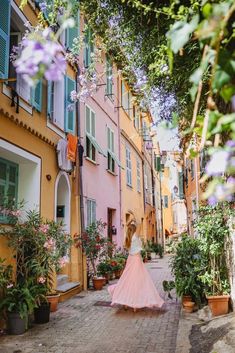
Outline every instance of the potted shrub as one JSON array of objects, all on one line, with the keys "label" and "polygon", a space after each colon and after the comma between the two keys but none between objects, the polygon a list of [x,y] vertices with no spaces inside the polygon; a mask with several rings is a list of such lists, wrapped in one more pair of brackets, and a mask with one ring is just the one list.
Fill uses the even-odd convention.
[{"label": "potted shrub", "polygon": [[200,251],[199,244],[199,240],[186,236],[182,237],[182,241],[178,243],[176,247],[175,254],[171,260],[171,264],[172,274],[174,275],[176,292],[178,296],[182,297],[182,301],[183,305],[187,302],[196,302],[200,306],[204,299],[203,294],[203,284],[199,276],[203,273],[204,265],[204,259]]},{"label": "potted shrub", "polygon": [[119,279],[121,274],[122,265],[119,262],[117,258],[114,258],[110,260],[111,270],[112,268],[112,273],[114,273],[116,279]]},{"label": "potted shrub", "polygon": [[98,275],[105,278],[105,282],[108,283],[109,283],[111,272],[112,274],[112,267],[109,261],[105,260],[107,261],[102,261],[98,263],[97,269]]},{"label": "potted shrub", "polygon": [[87,227],[85,232],[80,235],[82,236],[76,236],[75,241],[77,247],[81,247],[87,259],[87,267],[88,271],[92,276],[93,285],[94,289],[99,290],[103,288],[104,282],[104,277],[100,277],[97,270],[97,267],[106,243],[107,243],[107,239],[102,234],[107,224],[100,220],[93,223]]},{"label": "potted shrub", "polygon": [[0,310],[5,316],[7,320],[7,325],[9,333],[14,335],[23,334],[27,330],[28,326],[28,316],[33,310],[35,306],[35,300],[27,285],[28,284],[23,285],[19,284],[8,284],[4,297],[0,303]]},{"label": "potted shrub", "polygon": [[52,221],[46,221],[45,223],[38,213],[34,211],[30,211],[26,213],[26,220],[23,222],[18,218],[11,228],[4,229],[0,232],[7,237],[9,245],[16,254],[16,275],[17,283],[23,284],[29,281],[33,290],[38,309],[35,312],[40,310],[41,305],[45,311],[45,307],[49,308],[46,298],[46,295],[51,293],[53,290],[53,283],[54,273],[64,266],[68,260],[68,256],[72,242],[70,235],[66,234],[63,229],[63,224]]},{"label": "potted shrub", "polygon": [[202,206],[198,212],[198,217],[195,222],[195,228],[197,233],[200,238],[200,249],[206,259],[206,265],[205,263],[204,273],[199,276],[204,285],[204,289],[208,303],[213,315],[216,316],[228,313],[228,307],[230,288],[228,274],[228,270],[226,262],[226,252],[225,245],[227,238],[229,235],[229,226],[228,221],[231,214],[231,210],[228,204],[219,204],[214,207],[210,206]]}]

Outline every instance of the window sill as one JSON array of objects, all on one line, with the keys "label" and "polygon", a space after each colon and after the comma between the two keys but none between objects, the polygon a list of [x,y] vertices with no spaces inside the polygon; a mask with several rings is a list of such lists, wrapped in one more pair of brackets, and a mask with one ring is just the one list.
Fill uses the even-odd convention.
[{"label": "window sill", "polygon": [[116,173],[108,169],[106,169],[108,173],[116,177],[118,175]]},{"label": "window sill", "polygon": [[86,160],[94,165],[98,166],[99,164],[95,161],[88,157],[85,157]]}]

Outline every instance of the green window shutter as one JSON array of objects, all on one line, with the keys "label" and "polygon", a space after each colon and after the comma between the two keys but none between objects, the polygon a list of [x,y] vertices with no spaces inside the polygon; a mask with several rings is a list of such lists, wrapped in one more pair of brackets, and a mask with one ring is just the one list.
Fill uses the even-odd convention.
[{"label": "green window shutter", "polygon": [[6,222],[6,224],[9,220],[7,216],[2,213],[1,212],[1,207],[6,208],[13,207],[17,204],[18,190],[18,165],[9,161],[0,158],[0,223],[2,222]]},{"label": "green window shutter", "polygon": [[75,90],[75,81],[69,77],[67,76],[65,76],[65,122],[64,127],[65,125],[65,131],[70,133],[74,134],[75,130],[75,109],[74,109],[71,111],[68,110],[68,106],[73,103],[72,102],[70,96],[71,91]]},{"label": "green window shutter", "polygon": [[107,128],[107,135],[108,149],[108,150],[112,149],[110,148],[111,146],[110,131],[110,128]]},{"label": "green window shutter", "polygon": [[183,182],[184,184],[183,172],[179,172],[178,174],[179,186],[179,197],[180,199],[184,199],[184,187]]},{"label": "green window shutter", "polygon": [[86,132],[90,134],[91,134],[91,126],[90,115],[90,111],[89,107],[86,106],[86,114],[85,112],[86,116]]},{"label": "green window shutter", "polygon": [[33,87],[32,94],[32,105],[37,111],[41,112],[42,106],[42,80],[39,80],[39,81],[34,89]]},{"label": "green window shutter", "polygon": [[80,10],[78,10],[77,18],[74,18],[75,22],[75,26],[72,28],[68,28],[66,31],[66,43],[65,45],[66,47],[71,49],[73,45],[73,41],[74,39],[79,37],[80,33]]},{"label": "green window shutter", "polygon": [[91,118],[91,134],[94,138],[95,136],[95,114],[92,110],[90,114]]},{"label": "green window shutter", "polygon": [[0,78],[8,78],[9,53],[10,31],[10,15],[11,9],[10,0],[1,0],[0,5]]},{"label": "green window shutter", "polygon": [[53,118],[52,114],[53,112],[53,102],[52,97],[53,83],[52,81],[48,81],[47,86],[47,118],[48,116],[49,120],[52,120]]},{"label": "green window shutter", "polygon": [[94,49],[93,41],[92,36],[92,32],[90,28],[88,27],[85,32],[84,41],[85,42],[84,49],[84,63],[85,67],[88,67],[90,65],[91,61],[91,53],[93,53]]},{"label": "green window shutter", "polygon": [[156,171],[160,172],[161,170],[161,157],[157,156],[156,156]]},{"label": "green window shutter", "polygon": [[78,37],[79,34],[78,29],[77,27],[72,27],[74,28],[68,28],[66,31],[66,47],[72,49],[73,44],[73,40]]}]

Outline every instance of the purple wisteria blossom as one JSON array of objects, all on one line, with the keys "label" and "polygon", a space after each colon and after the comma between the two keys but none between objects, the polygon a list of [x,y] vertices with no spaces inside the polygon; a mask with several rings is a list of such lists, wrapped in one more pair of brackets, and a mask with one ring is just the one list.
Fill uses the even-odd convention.
[{"label": "purple wisteria blossom", "polygon": [[228,165],[229,157],[229,152],[224,150],[219,150],[214,153],[209,161],[206,166],[206,174],[209,176],[219,176],[225,173],[226,170]]},{"label": "purple wisteria blossom", "polygon": [[46,2],[42,2],[39,4],[40,8],[41,11],[45,11],[47,8],[47,3]]},{"label": "purple wisteria blossom", "polygon": [[29,34],[21,43],[21,48],[20,55],[17,60],[15,60],[14,64],[16,68],[16,72],[22,75],[23,78],[31,85],[40,78],[44,75],[47,80],[58,81],[62,79],[66,69],[66,62],[65,58],[62,53],[62,49],[61,45],[54,40],[50,29],[48,28],[41,31],[37,31],[34,35]]}]

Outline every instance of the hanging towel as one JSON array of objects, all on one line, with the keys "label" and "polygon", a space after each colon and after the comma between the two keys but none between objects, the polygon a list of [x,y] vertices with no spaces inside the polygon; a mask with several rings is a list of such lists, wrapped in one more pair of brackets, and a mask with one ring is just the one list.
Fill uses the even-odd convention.
[{"label": "hanging towel", "polygon": [[58,165],[60,169],[66,171],[66,172],[70,172],[73,168],[72,163],[67,157],[67,147],[68,143],[66,139],[60,139],[58,142],[57,146],[58,160]]},{"label": "hanging towel", "polygon": [[67,157],[70,161],[75,162],[76,160],[77,147],[78,139],[77,137],[71,134],[68,134],[67,136],[68,144],[67,153]]}]

